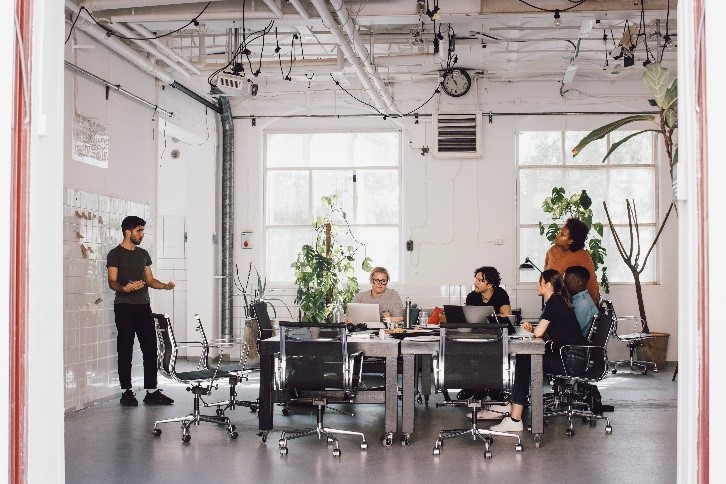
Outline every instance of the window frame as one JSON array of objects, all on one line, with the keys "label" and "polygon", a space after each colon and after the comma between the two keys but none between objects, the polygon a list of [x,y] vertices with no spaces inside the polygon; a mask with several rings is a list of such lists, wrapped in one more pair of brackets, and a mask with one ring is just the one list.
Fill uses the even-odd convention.
[{"label": "window frame", "polygon": [[[378,227],[385,228],[396,228],[399,247],[396,257],[398,261],[399,270],[394,272],[390,281],[396,283],[402,283],[401,273],[402,263],[401,247],[403,208],[402,202],[403,196],[402,170],[403,158],[402,136],[400,131],[391,129],[311,129],[307,130],[295,129],[286,129],[282,130],[266,130],[263,135],[263,162],[262,173],[263,177],[262,194],[263,205],[262,222],[262,242],[263,246],[262,265],[266,274],[268,255],[267,238],[268,228],[292,229],[305,228],[310,230],[312,244],[314,233],[312,225],[315,218],[314,182],[312,173],[326,171],[348,171],[353,175],[357,176],[360,171],[375,170],[387,170],[396,171],[398,179],[398,216],[396,224],[377,224],[349,223],[351,230],[361,227],[366,228]],[[397,165],[377,165],[322,167],[268,167],[268,153],[269,139],[271,135],[355,134],[365,134],[368,133],[390,133],[395,134],[398,140]],[[268,219],[268,173],[272,171],[296,171],[308,173],[308,191],[310,195],[308,201],[308,213],[311,217],[309,224],[269,224]],[[288,281],[283,281],[268,279],[269,284],[281,287],[295,287],[294,280]],[[358,194],[357,179],[353,186],[352,197],[353,201],[352,212],[357,214]],[[364,285],[367,281],[358,281]],[[376,265],[375,257],[373,264]]]},{"label": "window frame", "polygon": [[[515,211],[517,236],[516,237],[517,245],[516,249],[517,267],[529,255],[522,253],[521,229],[538,229],[538,224],[521,223],[522,198],[521,193],[521,179],[523,170],[530,172],[538,171],[559,170],[563,171],[572,170],[584,171],[593,170],[605,170],[605,193],[607,194],[610,185],[612,169],[637,169],[648,168],[652,170],[653,186],[653,207],[654,219],[652,223],[639,223],[642,232],[643,228],[652,229],[654,236],[659,227],[660,203],[660,175],[657,161],[660,155],[657,133],[646,133],[638,136],[650,136],[652,148],[652,156],[651,163],[629,164],[612,164],[609,157],[604,163],[592,164],[568,164],[566,140],[566,133],[581,130],[553,129],[519,129],[515,133],[516,192],[517,206]],[[555,165],[533,164],[520,165],[519,161],[520,151],[520,135],[525,132],[560,132],[561,163]],[[660,285],[660,252],[656,246],[648,261],[654,265],[654,280],[641,281],[641,285]],[[609,286],[634,285],[634,281],[613,281],[609,272]],[[517,285],[527,285],[533,282],[528,280],[523,280],[521,271],[517,270]],[[613,224],[619,234],[623,234],[621,229],[628,228],[627,222]],[[621,261],[619,253],[610,251],[607,255],[605,266],[612,256]],[[604,237],[610,232],[607,219],[603,216]],[[606,148],[611,147],[611,134],[607,134],[606,139]],[[637,130],[615,130],[615,133],[639,131]],[[539,221],[545,222],[545,213],[542,211],[542,217]]]}]

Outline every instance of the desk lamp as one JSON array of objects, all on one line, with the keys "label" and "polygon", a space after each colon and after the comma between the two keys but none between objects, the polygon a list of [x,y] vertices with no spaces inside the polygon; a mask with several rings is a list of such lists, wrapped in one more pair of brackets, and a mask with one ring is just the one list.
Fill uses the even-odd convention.
[{"label": "desk lamp", "polygon": [[[536,269],[541,275],[542,272],[531,260],[527,255],[524,262],[520,264],[519,269],[522,270],[532,270]],[[543,310],[545,305],[543,296],[541,296],[542,303],[541,304]]]}]

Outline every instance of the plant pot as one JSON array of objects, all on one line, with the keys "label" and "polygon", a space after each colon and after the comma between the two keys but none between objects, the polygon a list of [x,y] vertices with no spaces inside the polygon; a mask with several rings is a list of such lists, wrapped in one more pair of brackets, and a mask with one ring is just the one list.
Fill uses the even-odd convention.
[{"label": "plant pot", "polygon": [[655,332],[651,332],[650,334],[652,338],[644,340],[643,344],[637,348],[637,355],[639,360],[644,361],[654,362],[659,370],[665,368],[668,341],[669,337],[669,333]]}]

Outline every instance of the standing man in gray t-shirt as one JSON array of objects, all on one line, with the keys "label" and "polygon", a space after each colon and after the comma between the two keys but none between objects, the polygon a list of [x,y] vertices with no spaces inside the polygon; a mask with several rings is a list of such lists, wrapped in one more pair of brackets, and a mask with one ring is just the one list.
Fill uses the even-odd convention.
[{"label": "standing man in gray t-shirt", "polygon": [[114,304],[115,323],[117,328],[118,372],[120,385],[123,391],[120,401],[123,406],[137,406],[138,402],[131,388],[131,374],[134,337],[138,337],[143,358],[144,376],[144,387],[147,391],[143,403],[155,405],[171,405],[174,401],[157,389],[157,344],[155,327],[150,306],[148,288],[172,290],[175,286],[174,282],[163,283],[154,278],[151,268],[152,261],[148,252],[139,246],[144,236],[145,221],[138,216],[128,216],[122,222],[123,242],[107,254],[108,286],[116,292]]}]

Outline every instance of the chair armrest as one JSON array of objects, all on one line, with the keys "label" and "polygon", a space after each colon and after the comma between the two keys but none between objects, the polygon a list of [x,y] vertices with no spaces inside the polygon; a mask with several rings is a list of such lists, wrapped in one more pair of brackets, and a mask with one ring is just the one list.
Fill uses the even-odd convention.
[{"label": "chair armrest", "polygon": [[[649,334],[643,332],[645,325],[643,320],[636,316],[620,316],[615,318],[616,323],[614,327],[614,334],[618,340],[624,341],[623,337],[624,338],[630,336],[632,340],[632,335],[638,335]],[[620,324],[622,322],[632,321],[632,331],[629,333],[619,332]],[[642,338],[646,338],[649,336],[645,336]]]}]

